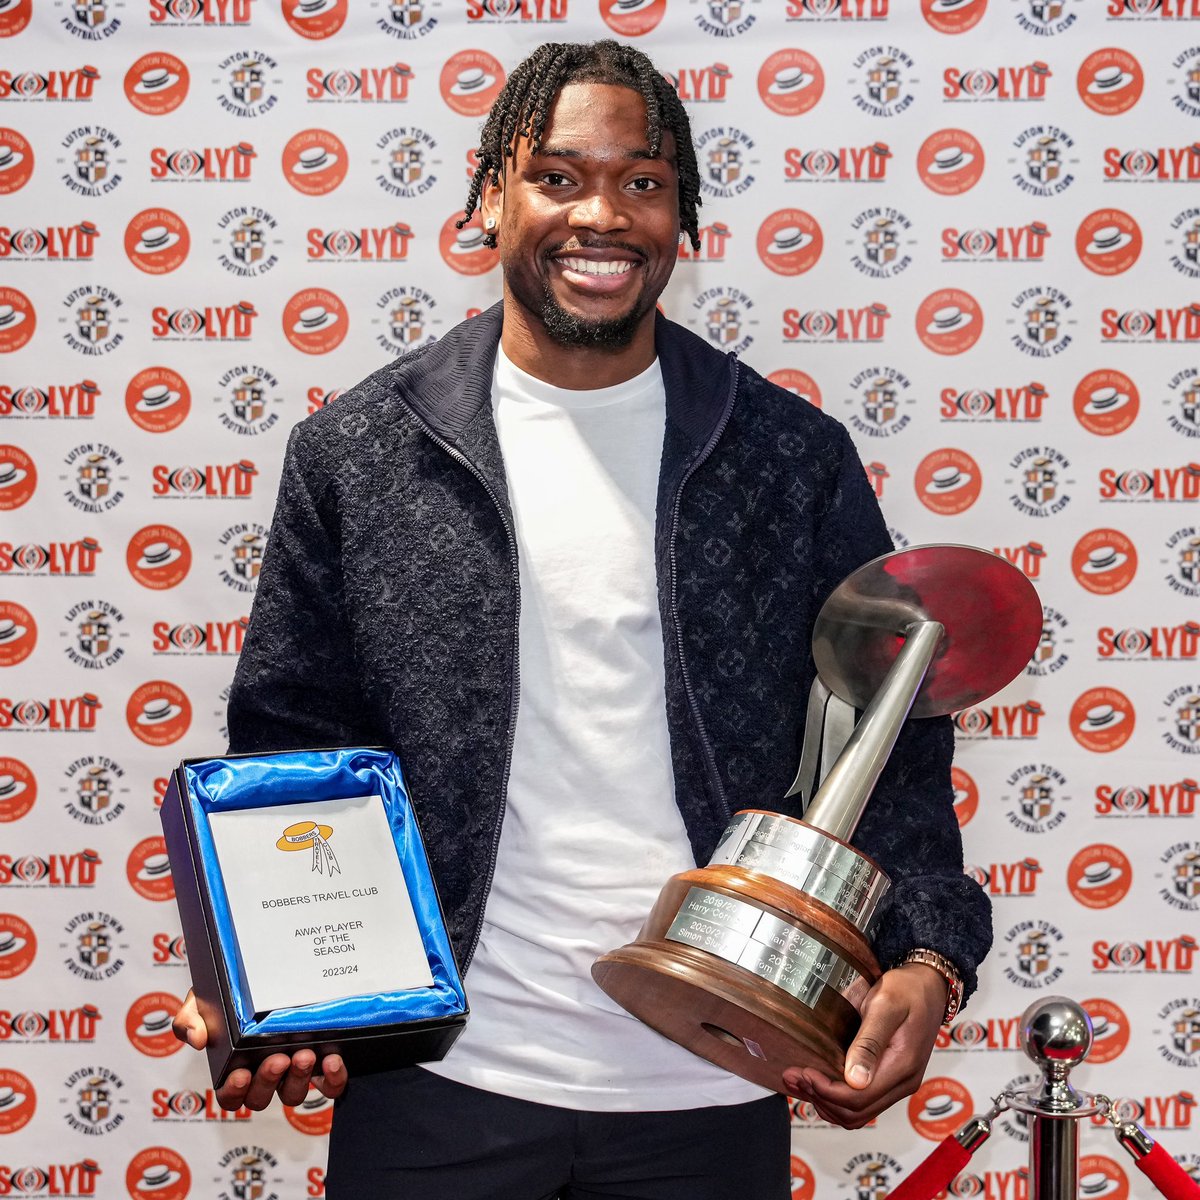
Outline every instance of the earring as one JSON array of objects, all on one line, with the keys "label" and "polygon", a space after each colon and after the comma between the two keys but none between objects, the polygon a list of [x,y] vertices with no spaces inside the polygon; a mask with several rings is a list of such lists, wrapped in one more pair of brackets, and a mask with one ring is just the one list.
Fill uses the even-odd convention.
[{"label": "earring", "polygon": [[497,227],[497,220],[493,217],[488,217],[485,221],[485,230],[490,233],[495,231]]}]

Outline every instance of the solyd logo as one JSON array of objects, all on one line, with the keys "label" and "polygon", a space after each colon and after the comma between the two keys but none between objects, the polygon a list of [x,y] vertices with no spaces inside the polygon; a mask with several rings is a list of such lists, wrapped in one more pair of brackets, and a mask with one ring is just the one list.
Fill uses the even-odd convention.
[{"label": "solyd logo", "polygon": [[953,421],[957,424],[987,422],[1035,423],[1041,421],[1049,394],[1045,385],[1035,380],[1027,384],[1016,386],[975,387],[965,389],[945,388],[941,391],[939,414],[942,421]]},{"label": "solyd logo", "polygon": [[189,622],[173,624],[165,621],[156,621],[152,627],[152,653],[157,656],[196,655],[235,656],[241,652],[248,623],[248,616],[231,621],[207,621],[203,625]]},{"label": "solyd logo", "polygon": [[1106,147],[1103,153],[1103,179],[1107,182],[1136,182],[1169,183],[1194,182],[1200,179],[1200,141],[1187,146],[1123,149],[1119,147]]},{"label": "solyd logo", "polygon": [[13,1165],[0,1164],[0,1194],[14,1194],[53,1197],[63,1197],[67,1200],[96,1196],[97,1179],[103,1173],[100,1164],[93,1159],[87,1158],[74,1163],[53,1163]]},{"label": "solyd logo", "polygon": [[52,225],[41,228],[27,227],[15,229],[8,226],[0,226],[0,260],[11,258],[21,261],[52,261],[91,262],[94,256],[96,238],[101,234],[98,227],[90,221],[83,221],[73,225]]},{"label": "solyd logo", "polygon": [[568,18],[568,0],[467,0],[467,21],[483,24],[507,22],[532,22],[536,23],[563,22]]},{"label": "solyd logo", "polygon": [[1024,66],[1001,66],[994,68],[974,68],[964,69],[951,65],[943,71],[942,100],[949,102],[976,101],[1039,101],[1045,99],[1047,80],[1054,74],[1046,62],[1037,61]]},{"label": "solyd logo", "polygon": [[[98,1021],[102,1020],[100,1010],[90,1003],[74,1009],[48,1009],[44,1011],[28,1010],[16,1013],[0,1009],[0,1043],[14,1039],[22,1043],[52,1043],[75,1044],[95,1042]],[[0,1177],[0,1195],[4,1195],[2,1175]]]},{"label": "solyd logo", "polygon": [[1020,1017],[1005,1018],[989,1018],[984,1021],[968,1018],[960,1018],[948,1027],[939,1028],[935,1041],[934,1050],[952,1052],[971,1052],[1010,1051],[1019,1049]]},{"label": "solyd logo", "polygon": [[1110,1119],[1123,1122],[1135,1122],[1147,1130],[1152,1129],[1182,1131],[1192,1129],[1198,1098],[1190,1091],[1182,1090],[1176,1093],[1167,1095],[1146,1095],[1139,1097],[1118,1096],[1113,1098],[1111,1115],[1094,1114],[1091,1119],[1094,1125],[1107,1124]]},{"label": "solyd logo", "polygon": [[877,302],[859,308],[816,309],[803,311],[795,308],[784,309],[782,316],[782,333],[785,342],[819,343],[847,342],[852,343],[878,343],[884,340],[886,324],[891,314],[885,304]]},{"label": "solyd logo", "polygon": [[1200,463],[1190,462],[1180,467],[1154,467],[1148,470],[1135,468],[1122,470],[1105,467],[1099,471],[1099,499],[1103,502],[1128,502],[1161,503],[1193,502],[1200,498]]},{"label": "solyd logo", "polygon": [[188,308],[169,309],[156,305],[151,312],[151,336],[156,341],[247,341],[252,337],[254,319],[259,315],[250,301],[241,301],[234,305],[224,306],[208,306],[202,309]]},{"label": "solyd logo", "polygon": [[22,101],[62,101],[71,102],[92,100],[96,83],[101,76],[97,67],[86,65],[80,68],[67,70],[53,69],[46,71],[31,70],[15,72],[0,68],[0,101],[11,99]]},{"label": "solyd logo", "polygon": [[1194,302],[1185,307],[1157,307],[1150,309],[1119,310],[1114,308],[1101,309],[1101,340],[1106,343],[1167,344],[1196,343],[1200,338],[1200,302]]},{"label": "solyd logo", "polygon": [[250,1109],[243,1107],[230,1111],[221,1107],[212,1088],[206,1088],[202,1091],[186,1090],[171,1092],[164,1088],[156,1088],[151,1092],[150,1111],[151,1119],[156,1122],[217,1122],[249,1120],[253,1115]]},{"label": "solyd logo", "polygon": [[191,498],[214,499],[248,499],[252,497],[254,479],[259,474],[256,466],[250,459],[243,459],[235,463],[172,467],[157,463],[152,469],[152,495],[156,498],[180,499]]},{"label": "solyd logo", "polygon": [[364,67],[353,69],[339,66],[331,69],[311,68],[306,71],[306,100],[310,103],[396,103],[406,101],[413,76],[413,69],[407,63],[398,62],[382,67]]},{"label": "solyd logo", "polygon": [[1039,878],[1044,869],[1036,858],[1028,856],[1017,862],[998,862],[982,866],[968,865],[964,872],[973,879],[990,895],[1012,898],[1036,897]]},{"label": "solyd logo", "polygon": [[1194,969],[1198,944],[1191,935],[1182,935],[1171,939],[1151,938],[1113,942],[1105,939],[1095,940],[1092,945],[1092,973],[1114,974],[1135,973],[1160,974],[1188,974]]},{"label": "solyd logo", "polygon": [[164,27],[190,25],[229,26],[248,26],[251,22],[253,0],[149,0],[151,26]]},{"label": "solyd logo", "polygon": [[85,379],[73,384],[14,387],[6,383],[0,383],[0,417],[60,419],[89,419],[95,416],[95,401],[101,394],[100,386],[93,380]]},{"label": "solyd logo", "polygon": [[1200,646],[1200,623],[1190,621],[1175,626],[1152,625],[1143,628],[1129,627],[1118,629],[1111,626],[1101,626],[1097,632],[1097,655],[1099,659],[1183,661],[1196,660]]},{"label": "solyd logo", "polygon": [[868,183],[886,183],[888,162],[893,156],[888,144],[880,141],[867,146],[828,148],[788,147],[784,152],[784,180],[791,182]]},{"label": "solyd logo", "polygon": [[150,152],[150,179],[155,182],[182,183],[251,183],[253,166],[257,154],[253,144],[246,140],[233,145],[221,146],[187,147],[172,149],[155,145]]},{"label": "solyd logo", "polygon": [[8,729],[14,732],[89,732],[94,730],[98,711],[102,707],[99,698],[89,692],[76,697],[52,696],[44,700],[39,698],[9,699],[0,697],[0,729]]},{"label": "solyd logo", "polygon": [[93,538],[87,537],[73,542],[49,541],[44,544],[0,542],[0,575],[30,576],[35,575],[78,577],[94,575],[96,567],[96,557],[101,551],[101,545]]},{"label": "solyd logo", "polygon": [[1041,542],[1029,541],[1018,546],[993,546],[993,553],[1015,566],[1031,580],[1040,578],[1043,561],[1047,556],[1047,551]]},{"label": "solyd logo", "polygon": [[406,223],[398,221],[387,226],[361,227],[356,229],[338,228],[327,230],[321,227],[310,228],[306,235],[308,261],[316,262],[376,262],[393,263],[406,260],[414,234],[412,228]]},{"label": "solyd logo", "polygon": [[883,21],[888,19],[890,0],[787,0],[786,17],[788,21]]},{"label": "solyd logo", "polygon": [[1175,782],[1112,786],[1103,783],[1096,788],[1094,811],[1100,817],[1132,817],[1165,818],[1191,817],[1195,814],[1200,793],[1200,783],[1189,777]]},{"label": "solyd logo", "polygon": [[1048,226],[1038,220],[1019,226],[999,226],[992,228],[975,228],[964,230],[952,226],[942,230],[941,250],[942,260],[946,262],[1016,262],[1025,263],[1044,261],[1046,239],[1051,235]]},{"label": "solyd logo", "polygon": [[17,857],[7,854],[0,854],[0,886],[19,888],[90,888],[96,884],[97,870],[102,861],[96,850],[87,849],[74,853],[51,853],[44,856],[30,854]]},{"label": "solyd logo", "polygon": [[1039,736],[1040,724],[1045,715],[1045,710],[1040,702],[1031,699],[1019,704],[995,704],[988,707],[978,706],[961,710],[952,717],[958,735],[965,739],[1034,740]]},{"label": "solyd logo", "polygon": [[732,77],[732,71],[726,64],[717,62],[700,68],[686,67],[664,73],[681,100],[687,103],[721,102],[725,100],[729,81]]},{"label": "solyd logo", "polygon": [[722,221],[714,221],[699,227],[697,231],[700,242],[699,248],[694,248],[687,236],[680,241],[677,254],[680,262],[702,263],[707,262],[724,262],[726,257],[727,243],[733,235],[731,228]]}]

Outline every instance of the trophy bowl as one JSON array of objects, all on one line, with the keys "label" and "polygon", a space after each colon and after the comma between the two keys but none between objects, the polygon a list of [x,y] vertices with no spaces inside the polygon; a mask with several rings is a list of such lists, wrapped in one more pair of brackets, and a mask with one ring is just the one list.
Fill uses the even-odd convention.
[{"label": "trophy bowl", "polygon": [[790,794],[803,794],[804,820],[760,808],[736,812],[707,865],[675,875],[665,884],[636,941],[601,956],[591,969],[598,986],[631,1014],[696,1054],[768,1089],[784,1092],[783,1070],[813,1065],[839,1078],[867,994],[883,973],[871,944],[891,882],[880,866],[849,842],[906,718],[944,715],[992,695],[1020,673],[1035,651],[1043,625],[1041,603],[1024,574],[996,556],[967,546],[918,546],[874,559],[847,577],[825,601],[814,627],[814,659],[819,672],[810,697],[800,769]]}]

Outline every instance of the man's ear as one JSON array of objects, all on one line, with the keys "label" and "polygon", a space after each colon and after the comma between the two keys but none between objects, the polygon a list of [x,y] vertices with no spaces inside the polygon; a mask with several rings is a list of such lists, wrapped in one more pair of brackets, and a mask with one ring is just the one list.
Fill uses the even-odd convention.
[{"label": "man's ear", "polygon": [[502,222],[503,202],[503,178],[497,179],[489,174],[485,176],[481,189],[479,205],[481,217],[486,228],[489,217],[495,221],[493,232],[498,230]]}]

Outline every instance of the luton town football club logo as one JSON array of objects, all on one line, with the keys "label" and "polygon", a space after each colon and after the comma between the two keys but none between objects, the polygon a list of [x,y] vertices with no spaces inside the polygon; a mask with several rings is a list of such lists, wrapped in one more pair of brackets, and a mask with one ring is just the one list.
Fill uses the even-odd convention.
[{"label": "luton town football club logo", "polygon": [[1055,673],[1069,661],[1069,647],[1073,645],[1073,637],[1068,633],[1069,623],[1064,615],[1053,607],[1043,605],[1043,621],[1039,641],[1025,670],[1026,676],[1043,677]]},{"label": "luton town football club logo", "polygon": [[108,195],[122,183],[127,162],[120,137],[106,127],[98,125],[84,125],[74,129],[59,142],[60,152],[55,161],[61,172],[60,178],[65,187],[74,194],[90,198]]},{"label": "luton town football club logo", "polygon": [[77,38],[89,42],[98,42],[106,40],[118,32],[123,25],[119,12],[125,8],[125,0],[56,0],[55,7],[63,11],[58,24]]},{"label": "luton town football club logo", "polygon": [[1011,927],[1004,936],[1005,949],[999,955],[1006,963],[1004,973],[1009,982],[1021,988],[1042,990],[1052,986],[1062,975],[1065,968],[1063,962],[1069,953],[1061,947],[1065,937],[1055,925],[1043,920],[1025,920]]},{"label": "luton town football club logo", "polygon": [[1036,36],[1052,36],[1066,31],[1075,23],[1083,6],[1082,0],[1008,0],[1014,9],[1015,20],[1023,30]]},{"label": "luton town football club logo", "polygon": [[1170,225],[1170,236],[1167,240],[1167,244],[1171,249],[1170,263],[1177,271],[1191,279],[1200,278],[1200,208],[1190,207],[1175,215]]},{"label": "luton town football club logo", "polygon": [[700,187],[705,196],[715,199],[726,199],[743,194],[753,185],[756,179],[755,171],[760,161],[755,142],[748,133],[734,126],[717,126],[704,131],[699,137],[696,144],[698,165],[700,169]]},{"label": "luton town football club logo", "polygon": [[850,262],[857,270],[871,278],[891,278],[903,272],[914,261],[909,248],[915,246],[915,239],[911,236],[912,222],[900,211],[890,206],[874,206],[858,213],[851,221],[851,236],[845,244],[852,248]]},{"label": "luton town football club logo", "polygon": [[1157,1021],[1154,1033],[1160,1038],[1158,1049],[1164,1060],[1176,1066],[1194,1069],[1200,1065],[1200,997],[1184,996],[1172,999],[1156,1012]]},{"label": "luton town football club logo", "polygon": [[240,593],[250,593],[256,589],[267,542],[268,531],[266,526],[256,523],[239,523],[226,529],[219,538],[220,550],[216,556],[221,565],[219,576],[226,585]]},{"label": "luton town football club logo", "polygon": [[409,41],[421,38],[433,31],[439,23],[437,12],[441,9],[443,0],[372,0],[371,9],[376,14],[375,21],[376,28],[398,40]]},{"label": "luton town football club logo", "polygon": [[114,291],[104,286],[89,285],[72,290],[62,301],[62,307],[65,311],[58,319],[63,328],[63,339],[71,349],[88,356],[100,356],[115,350],[125,340],[124,325],[128,322],[122,311],[124,302]]},{"label": "luton town football club logo", "polygon": [[1162,729],[1162,739],[1171,749],[1184,754],[1193,755],[1200,754],[1200,683],[1193,682],[1172,689],[1163,700],[1158,722]]},{"label": "luton town football club logo", "polygon": [[268,271],[279,262],[278,248],[283,244],[277,233],[278,222],[268,211],[256,206],[237,206],[226,211],[217,221],[217,235],[212,241],[217,250],[217,261],[229,272],[240,277],[259,277]]},{"label": "luton town football club logo", "polygon": [[74,819],[84,825],[97,826],[108,824],[120,817],[127,807],[128,785],[124,782],[125,771],[117,762],[103,755],[85,755],[74,760],[65,771],[59,789],[63,809]]},{"label": "luton town football club logo", "polygon": [[256,436],[269,430],[278,422],[284,399],[278,379],[268,370],[258,364],[239,364],[224,372],[218,380],[218,393],[213,399],[222,428],[243,436]]},{"label": "luton town football club logo", "polygon": [[707,289],[699,294],[691,305],[692,313],[687,323],[708,339],[711,344],[721,350],[742,353],[753,343],[758,320],[753,299],[740,289],[721,285]]},{"label": "luton town football club logo", "polygon": [[88,442],[75,447],[63,459],[64,470],[58,478],[65,486],[63,494],[68,503],[82,512],[103,513],[115,508],[125,496],[124,485],[128,484],[129,475],[124,469],[124,458],[114,447],[102,442]]},{"label": "luton town football club logo", "polygon": [[420,287],[398,286],[388,289],[376,302],[377,315],[372,322],[376,329],[375,340],[380,347],[396,355],[403,355],[420,346],[435,341],[442,322],[437,299]]},{"label": "luton town football club logo", "polygon": [[918,83],[912,58],[896,46],[872,46],[855,57],[852,65],[853,73],[847,83],[856,89],[850,94],[854,104],[868,115],[878,117],[894,117],[905,111],[916,100],[912,84]]},{"label": "luton town football club logo", "polygon": [[1043,198],[1060,194],[1074,182],[1075,176],[1072,170],[1080,161],[1074,151],[1075,143],[1072,137],[1059,127],[1046,124],[1038,124],[1025,129],[1013,140],[1012,147],[1014,152],[1008,159],[1013,181],[1021,191],[1033,196]]},{"label": "luton town football club logo", "polygon": [[890,1155],[868,1151],[856,1155],[847,1161],[842,1170],[843,1179],[838,1183],[839,1191],[843,1192],[846,1200],[886,1200],[896,1183],[904,1174],[904,1167]]},{"label": "luton town football club logo", "polygon": [[1071,461],[1052,447],[1041,445],[1024,448],[1008,464],[1011,473],[1005,479],[1005,484],[1014,489],[1009,498],[1014,507],[1026,516],[1041,517],[1055,516],[1069,505],[1071,498],[1066,489],[1076,482],[1071,476]]},{"label": "luton town football club logo", "polygon": [[1190,438],[1200,437],[1200,367],[1189,367],[1175,373],[1167,383],[1167,394],[1162,403],[1167,410],[1167,423],[1172,430]]},{"label": "luton town football club logo", "polygon": [[278,104],[282,83],[277,60],[257,50],[242,50],[226,57],[219,62],[217,68],[219,73],[212,81],[220,106],[226,112],[238,118],[256,118],[269,112]]},{"label": "luton town football club logo", "polygon": [[279,1164],[277,1158],[262,1146],[237,1146],[224,1154],[218,1162],[219,1173],[213,1183],[218,1187],[217,1200],[280,1200],[277,1185],[283,1184],[278,1172]]},{"label": "luton town football club logo", "polygon": [[1189,525],[1174,532],[1165,543],[1166,555],[1162,563],[1168,568],[1165,578],[1167,585],[1178,594],[1193,598],[1200,597],[1200,527]]},{"label": "luton town football club logo", "polygon": [[101,669],[112,665],[123,657],[128,633],[121,628],[124,622],[124,615],[116,606],[106,601],[93,598],[74,604],[66,613],[64,619],[66,627],[60,634],[64,642],[64,653],[76,665],[85,669]]},{"label": "luton town football club logo", "polygon": [[397,126],[375,140],[376,155],[370,160],[376,171],[376,182],[387,194],[403,199],[411,199],[423,195],[437,183],[442,160],[437,151],[438,143],[429,133],[415,126]]},{"label": "luton town football club logo", "polygon": [[1057,287],[1036,286],[1022,290],[1011,302],[1007,323],[1011,330],[1010,343],[1022,352],[1032,357],[1047,359],[1056,356],[1072,345],[1073,336],[1069,328],[1075,324],[1075,318],[1070,315],[1074,303]]},{"label": "luton town football club logo", "polygon": [[1060,770],[1045,762],[1025,764],[1008,776],[1001,797],[1006,806],[1005,815],[1008,822],[1024,834],[1044,834],[1057,828],[1068,818],[1067,806],[1071,801],[1066,778]]},{"label": "luton town football club logo", "polygon": [[1194,118],[1200,115],[1200,46],[1192,46],[1178,54],[1171,62],[1172,73],[1168,77],[1167,82],[1173,87],[1172,102],[1177,110],[1187,116]]},{"label": "luton town football club logo", "polygon": [[1200,912],[1200,841],[1183,841],[1172,845],[1158,857],[1159,868],[1154,875],[1159,884],[1159,897],[1172,907],[1178,910],[1191,913]]},{"label": "luton town football club logo", "polygon": [[124,1123],[128,1099],[123,1094],[124,1082],[116,1073],[106,1067],[88,1066],[73,1072],[65,1079],[60,1103],[63,1107],[63,1119],[74,1131],[88,1135],[101,1135],[110,1133]]},{"label": "luton town football club logo", "polygon": [[848,408],[846,420],[856,431],[867,437],[879,438],[892,436],[903,431],[911,421],[915,398],[911,394],[911,380],[896,368],[873,366],[862,370],[850,380],[852,394],[843,401]]},{"label": "luton town football club logo", "polygon": [[763,0],[689,0],[696,10],[694,17],[696,25],[703,31],[715,37],[728,38],[745,33],[755,24],[757,17],[756,10]]}]

